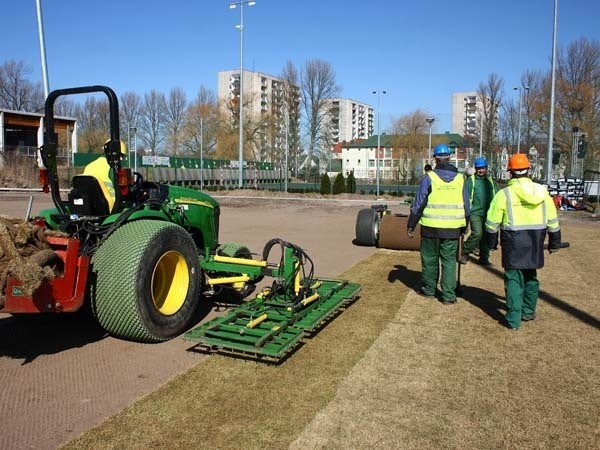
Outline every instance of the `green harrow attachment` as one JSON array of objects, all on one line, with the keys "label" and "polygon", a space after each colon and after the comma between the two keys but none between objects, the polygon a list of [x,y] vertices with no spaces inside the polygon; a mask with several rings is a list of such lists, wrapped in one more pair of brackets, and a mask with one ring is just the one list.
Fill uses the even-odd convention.
[{"label": "green harrow attachment", "polygon": [[346,281],[321,279],[313,281],[310,291],[305,297],[292,302],[285,292],[280,294],[269,292],[258,294],[256,298],[233,309],[223,316],[212,320],[186,333],[184,339],[198,343],[194,346],[201,350],[244,355],[249,357],[264,358],[276,361],[280,360],[297,346],[305,336],[310,336],[341,310],[356,299],[360,288],[359,284]]}]

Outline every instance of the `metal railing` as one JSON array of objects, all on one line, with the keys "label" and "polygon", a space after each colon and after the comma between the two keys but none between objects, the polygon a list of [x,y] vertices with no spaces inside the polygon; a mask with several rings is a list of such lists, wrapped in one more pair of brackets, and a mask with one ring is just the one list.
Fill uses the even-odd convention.
[{"label": "metal railing", "polygon": [[[10,155],[19,156],[24,156],[34,158],[38,157],[38,146],[16,146],[6,145],[4,146],[0,146],[0,153],[5,153],[6,156]],[[60,147],[56,149],[58,152],[57,157],[64,159],[68,158],[70,152],[68,148]]]}]

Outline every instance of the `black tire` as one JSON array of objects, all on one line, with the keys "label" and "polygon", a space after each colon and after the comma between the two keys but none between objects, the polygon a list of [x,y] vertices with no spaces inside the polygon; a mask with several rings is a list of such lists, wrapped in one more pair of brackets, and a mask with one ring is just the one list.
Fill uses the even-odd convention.
[{"label": "black tire", "polygon": [[196,247],[191,237],[183,228],[171,223],[152,220],[140,220],[122,225],[103,243],[93,256],[90,289],[90,301],[92,312],[100,324],[109,334],[123,339],[142,342],[158,342],[170,339],[185,331],[194,315],[199,299],[199,291],[202,279]]},{"label": "black tire", "polygon": [[[226,243],[221,245],[217,249],[217,254],[223,256],[247,259],[252,259],[252,254],[248,248],[238,243]],[[261,276],[256,279],[243,283],[238,286],[233,286],[233,289],[238,293],[241,298],[244,298],[254,292],[256,283],[261,281],[263,277]],[[228,274],[232,276],[236,274]]]},{"label": "black tire", "polygon": [[372,208],[360,210],[357,216],[356,225],[356,244],[367,246],[376,246],[378,242],[380,217],[378,212]]}]

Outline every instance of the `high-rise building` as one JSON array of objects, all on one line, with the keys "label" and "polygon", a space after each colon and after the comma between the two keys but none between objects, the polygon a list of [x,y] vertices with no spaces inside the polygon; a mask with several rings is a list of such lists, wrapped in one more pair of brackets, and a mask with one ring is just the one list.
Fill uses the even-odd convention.
[{"label": "high-rise building", "polygon": [[479,124],[482,112],[482,105],[477,92],[460,92],[452,94],[452,133],[460,134],[464,137],[474,137],[478,136]]},{"label": "high-rise building", "polygon": [[341,98],[333,98],[328,101],[328,105],[327,109],[332,140],[334,143],[346,141],[347,142],[357,139],[366,139],[373,135],[374,125],[374,111],[372,106],[351,99]]},{"label": "high-rise building", "polygon": [[[244,70],[243,74],[244,120],[244,124],[249,120],[257,124],[261,124],[258,134],[258,139],[255,139],[254,157],[258,160],[276,162],[282,155],[287,140],[289,149],[299,141],[300,90],[298,86],[287,86],[283,79],[262,73]],[[232,113],[236,118],[239,113],[240,69],[236,70],[218,72],[218,86],[217,95],[220,102],[230,104]]]}]

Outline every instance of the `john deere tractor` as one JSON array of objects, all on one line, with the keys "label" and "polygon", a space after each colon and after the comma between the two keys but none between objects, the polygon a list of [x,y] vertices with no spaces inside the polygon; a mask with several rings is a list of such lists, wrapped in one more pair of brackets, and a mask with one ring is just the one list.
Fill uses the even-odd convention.
[{"label": "john deere tractor", "polygon": [[[272,286],[258,295],[256,300],[231,316],[227,326],[237,327],[234,321],[247,315],[249,319],[241,325],[243,337],[255,336],[249,346],[251,352],[269,354],[258,348],[287,335],[287,341],[279,346],[278,354],[287,351],[301,336],[307,328],[300,328],[289,338],[290,329],[312,311],[311,328],[324,321],[343,304],[356,296],[360,286],[334,280],[315,280],[305,266],[309,259],[298,246],[275,239],[266,245],[261,260],[253,260],[250,250],[241,244],[219,244],[219,204],[214,198],[200,191],[149,181],[121,165],[118,101],[113,89],[103,86],[88,86],[52,91],[45,102],[44,139],[40,152],[44,167],[39,172],[44,191],[50,193],[55,207],[41,212],[40,216],[32,219],[31,224],[44,232],[44,239],[55,255],[54,261],[48,261],[57,271],[57,277],[46,279],[30,296],[23,288],[23,280],[9,274],[6,280],[0,311],[13,314],[74,312],[87,303],[94,317],[109,334],[123,339],[146,342],[156,342],[173,338],[188,329],[204,293],[212,293],[223,287],[236,290],[242,297],[252,291],[252,287],[266,275],[275,279]],[[114,204],[110,207],[98,178],[87,175],[75,175],[66,199],[61,198],[57,166],[57,141],[54,128],[54,103],[61,96],[104,92],[109,103],[110,137],[104,147],[104,156],[109,166],[114,193]],[[197,331],[188,337],[203,343],[217,329],[223,330],[223,320],[219,325],[208,325],[208,331]],[[281,257],[277,263],[268,262],[270,249],[281,246]],[[222,348],[245,349],[226,337],[216,345]],[[331,304],[323,309],[325,299]]]}]

